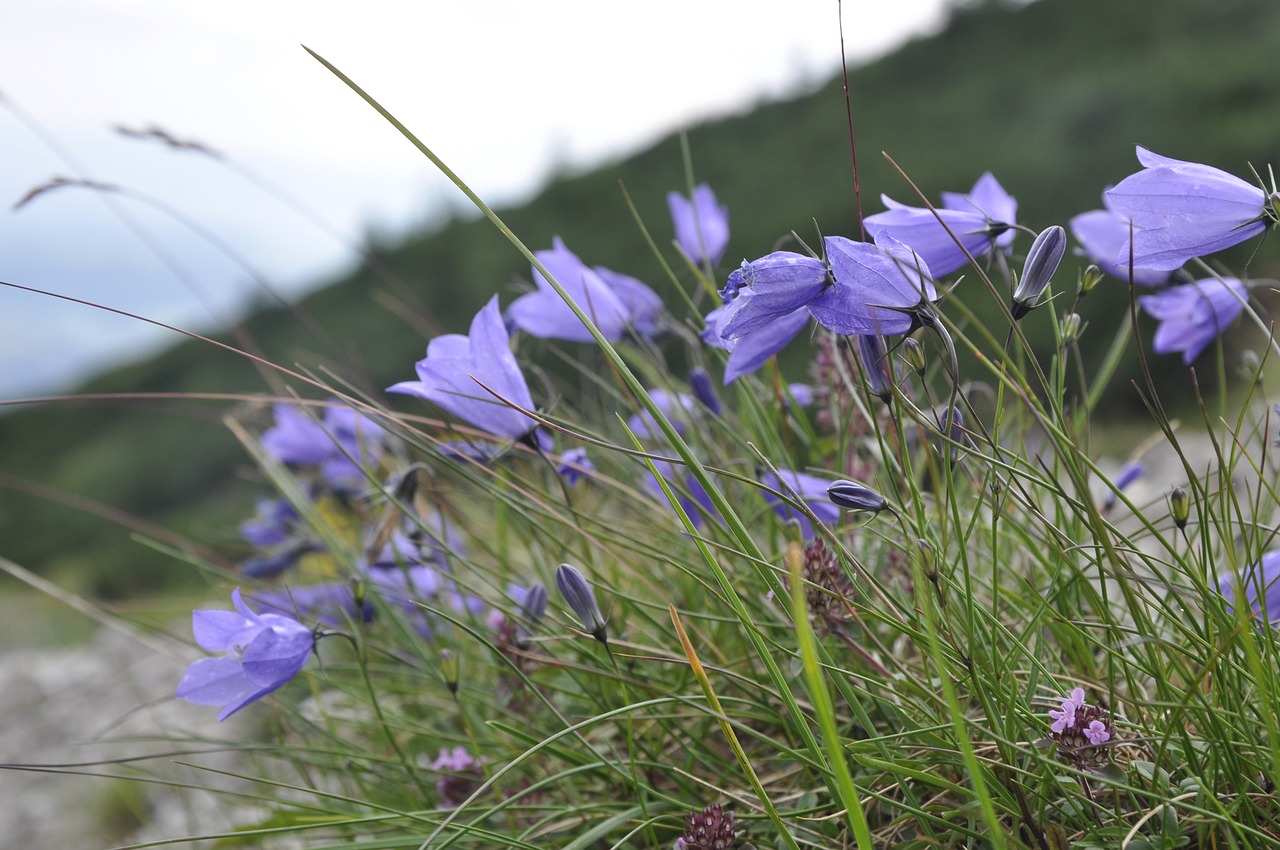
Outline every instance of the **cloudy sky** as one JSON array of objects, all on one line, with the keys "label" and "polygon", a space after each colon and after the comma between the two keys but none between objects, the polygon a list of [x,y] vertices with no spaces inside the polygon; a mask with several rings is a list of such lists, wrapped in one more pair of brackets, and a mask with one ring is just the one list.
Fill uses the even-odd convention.
[{"label": "cloudy sky", "polygon": [[[164,0],[6,0],[0,4],[0,30],[8,35],[0,66],[0,280],[52,290],[191,328],[206,328],[253,296],[256,276],[288,295],[339,274],[353,262],[350,241],[369,231],[397,235],[463,201],[405,140],[301,49],[304,43],[343,70],[405,123],[490,202],[499,204],[527,198],[556,166],[584,167],[637,150],[682,126],[806,90],[839,68],[836,0],[653,0],[641,5],[585,0],[369,0],[361,4],[323,0],[223,0],[211,4]],[[77,377],[166,344],[173,336],[125,318],[27,293],[0,289],[0,397],[12,398],[64,388]],[[939,27],[945,0],[844,3],[846,53],[854,63]],[[231,164],[125,137],[113,129],[156,126],[224,153]],[[54,176],[95,180],[124,190],[108,194],[74,186],[46,192],[16,212],[8,207]],[[319,227],[243,175],[263,177],[328,224]],[[197,229],[236,255],[211,247]]]}]

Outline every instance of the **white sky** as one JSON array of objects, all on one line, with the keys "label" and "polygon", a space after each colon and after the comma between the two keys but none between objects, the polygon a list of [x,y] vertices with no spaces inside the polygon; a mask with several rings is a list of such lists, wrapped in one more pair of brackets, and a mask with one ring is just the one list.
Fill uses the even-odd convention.
[{"label": "white sky", "polygon": [[[0,96],[45,129],[92,177],[161,199],[230,245],[279,290],[292,293],[337,273],[351,262],[351,250],[213,161],[122,138],[111,127],[158,124],[179,137],[200,140],[276,183],[354,238],[369,228],[397,234],[462,200],[398,133],[301,49],[303,43],[334,63],[395,114],[492,204],[528,198],[555,165],[587,166],[637,150],[680,127],[806,89],[839,68],[836,0],[654,0],[629,5],[598,0],[343,0],[0,0]],[[240,306],[255,288],[244,271],[170,219],[134,202],[121,205],[186,270],[184,284],[90,190],[61,188],[15,213],[6,209],[32,187],[73,170],[7,109],[0,109],[0,279],[83,297],[191,328],[210,326],[209,301],[221,312]],[[168,341],[171,336],[123,318],[29,294],[0,290],[0,397],[38,393]],[[937,29],[945,0],[847,1],[844,9],[847,53],[853,63],[886,52],[907,38]]]}]

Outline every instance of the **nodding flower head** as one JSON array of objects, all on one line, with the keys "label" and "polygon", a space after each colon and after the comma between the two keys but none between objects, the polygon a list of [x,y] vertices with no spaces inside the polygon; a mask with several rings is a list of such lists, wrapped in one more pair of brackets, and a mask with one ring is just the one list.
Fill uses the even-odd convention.
[{"label": "nodding flower head", "polygon": [[1131,259],[1134,267],[1162,271],[1174,271],[1191,259],[1212,254],[1260,235],[1277,221],[1275,194],[1214,167],[1160,156],[1139,146],[1136,154],[1144,169],[1127,177],[1104,194],[1109,208],[1132,223],[1133,236],[1125,240],[1113,262],[1127,269]]},{"label": "nodding flower head", "polygon": [[516,408],[533,410],[533,404],[525,378],[510,348],[509,336],[495,296],[473,318],[469,335],[449,334],[430,340],[426,358],[416,364],[418,380],[401,382],[390,387],[387,391],[413,395],[431,402],[471,425],[497,436],[515,440],[524,439],[538,428],[538,422]]}]

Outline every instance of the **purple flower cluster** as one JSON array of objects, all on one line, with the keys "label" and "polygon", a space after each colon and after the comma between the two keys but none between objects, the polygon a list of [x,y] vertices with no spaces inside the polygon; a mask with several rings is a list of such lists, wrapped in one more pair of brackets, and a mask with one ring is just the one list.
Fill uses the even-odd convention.
[{"label": "purple flower cluster", "polygon": [[1110,716],[1097,706],[1086,704],[1084,688],[1073,688],[1068,697],[1063,698],[1058,709],[1051,709],[1048,713],[1051,720],[1049,739],[1057,745],[1058,755],[1069,763],[1081,768],[1095,766],[1106,760],[1106,751],[1102,746],[1114,738],[1114,729]]},{"label": "purple flower cluster", "polygon": [[343,489],[365,484],[369,470],[382,456],[388,436],[382,426],[369,417],[345,406],[327,406],[320,420],[293,404],[279,403],[274,406],[275,424],[261,435],[262,448],[276,460],[289,465],[317,468],[323,481],[336,488]]}]

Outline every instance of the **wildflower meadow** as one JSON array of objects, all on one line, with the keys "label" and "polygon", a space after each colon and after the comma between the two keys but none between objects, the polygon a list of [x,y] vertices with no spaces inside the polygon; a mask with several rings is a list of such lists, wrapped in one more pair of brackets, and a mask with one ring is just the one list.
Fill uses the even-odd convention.
[{"label": "wildflower meadow", "polygon": [[[406,345],[402,380],[370,395],[298,365],[273,364],[281,390],[236,407],[227,421],[264,481],[258,508],[237,530],[254,552],[234,572],[201,563],[208,589],[180,638],[195,649],[173,692],[193,715],[252,718],[244,741],[193,737],[167,742],[185,763],[231,749],[237,784],[222,797],[228,828],[144,845],[288,848],[985,848],[1247,848],[1280,846],[1280,583],[1275,449],[1280,417],[1261,382],[1278,349],[1263,304],[1277,283],[1249,272],[1273,254],[1280,195],[1267,163],[1195,163],[1137,146],[1131,174],[1097,190],[1101,206],[1066,221],[1021,221],[1017,196],[1036,187],[1002,185],[999,162],[974,162],[971,186],[920,186],[902,169],[894,185],[861,188],[856,215],[729,251],[734,222],[754,212],[727,208],[698,176],[697,139],[687,146],[684,186],[627,186],[627,193],[666,196],[670,219],[631,222],[667,273],[661,287],[614,268],[588,244],[527,245],[417,136],[336,67],[317,59],[456,184],[530,265],[526,281],[458,280],[488,298],[466,326]],[[1103,425],[1105,392],[1127,386],[1148,410],[1142,446],[1118,442]],[[1127,310],[1086,324],[1077,308],[1101,287],[1126,291]],[[1180,358],[1185,396],[1162,399],[1149,366]],[[1228,382],[1231,335],[1259,341],[1247,374]],[[1158,453],[1173,460],[1148,499],[1130,499]],[[1243,244],[1246,263],[1228,269],[1216,254]],[[1224,377],[1203,394],[1196,371]],[[994,305],[996,320],[976,319],[976,304]],[[808,365],[794,374],[778,362],[783,354]],[[197,770],[192,788],[222,786]]]}]

